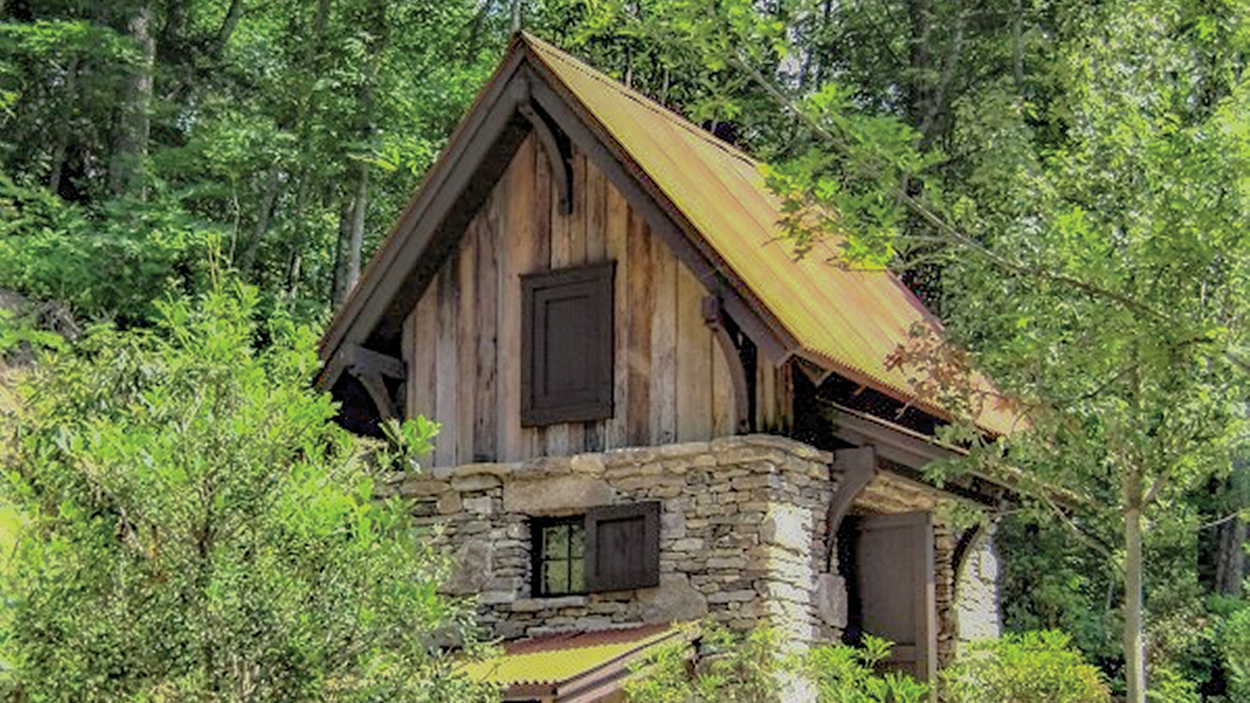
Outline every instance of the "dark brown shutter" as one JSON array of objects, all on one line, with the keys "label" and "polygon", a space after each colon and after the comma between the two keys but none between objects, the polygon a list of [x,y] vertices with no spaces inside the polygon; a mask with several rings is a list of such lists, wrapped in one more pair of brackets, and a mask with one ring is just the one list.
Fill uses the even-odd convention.
[{"label": "dark brown shutter", "polygon": [[586,583],[588,591],[611,591],[656,586],[659,582],[659,524],[660,502],[645,502],[628,505],[610,506],[592,509],[586,514]]},{"label": "dark brown shutter", "polygon": [[936,669],[936,618],[932,523],[930,513],[908,513],[904,514],[859,517],[858,521],[860,534],[855,549],[857,589],[861,602],[864,632],[895,642],[891,666],[923,680],[930,680]]},{"label": "dark brown shutter", "polygon": [[610,418],[613,413],[613,262],[603,264],[523,276],[522,363],[522,426],[532,426]]}]

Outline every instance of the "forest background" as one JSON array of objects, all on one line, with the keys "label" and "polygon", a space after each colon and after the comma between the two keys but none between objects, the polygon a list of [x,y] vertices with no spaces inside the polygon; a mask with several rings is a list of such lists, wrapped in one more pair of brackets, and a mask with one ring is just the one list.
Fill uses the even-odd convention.
[{"label": "forest background", "polygon": [[[892,265],[1006,389],[1051,407],[1080,406],[1058,418],[1038,413],[1035,428],[1092,462],[1066,474],[1024,450],[1012,459],[1081,492],[1059,515],[1044,499],[1001,515],[1004,619],[1008,630],[1061,629],[1120,686],[1125,685],[1126,509],[1144,520],[1145,649],[1151,670],[1183,682],[1192,697],[1227,695],[1229,623],[1246,610],[1246,509],[1250,502],[1240,405],[1245,398],[1247,124],[1244,69],[1250,38],[1245,3],[1197,0],[1151,3],[1066,0],[766,0],[409,0],[0,0],[0,287],[65,307],[37,306],[0,319],[0,353],[21,345],[64,347],[37,329],[65,309],[77,320],[110,320],[124,332],[156,329],[162,300],[209,292],[218,258],[259,291],[256,318],[322,325],[351,286],[499,58],[515,27],[524,26],[775,166],[773,183],[801,216],[812,203],[842,214],[854,261]],[[1102,474],[1115,472],[1115,456],[1100,453],[1116,433],[1089,420],[1103,415],[1135,419],[1123,437],[1170,438],[1187,448],[1126,503]],[[787,228],[799,251],[820,232],[797,215]],[[1019,252],[998,262],[967,252]],[[1190,420],[1170,425],[1169,404]],[[976,460],[1002,463],[990,446]],[[262,325],[254,344],[269,344]],[[920,354],[903,362],[936,363]]]}]

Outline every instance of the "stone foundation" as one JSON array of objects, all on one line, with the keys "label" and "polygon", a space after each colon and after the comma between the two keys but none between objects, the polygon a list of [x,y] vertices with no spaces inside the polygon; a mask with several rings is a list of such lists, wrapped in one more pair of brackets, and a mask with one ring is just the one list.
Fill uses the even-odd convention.
[{"label": "stone foundation", "polygon": [[[831,471],[832,456],[802,443],[770,435],[751,435],[700,442],[536,459],[515,463],[484,463],[437,469],[393,483],[390,490],[410,499],[420,523],[441,526],[436,539],[450,550],[460,567],[446,586],[451,593],[477,596],[480,622],[505,639],[571,629],[591,629],[708,617],[739,631],[768,623],[782,631],[782,640],[795,646],[839,640],[847,618],[846,588],[840,576],[827,572],[825,534],[828,506],[841,478]],[[530,517],[581,514],[591,507],[638,502],[660,501],[660,585],[651,588],[573,596],[535,598],[532,593]],[[929,511],[943,494],[929,487],[882,472],[855,502],[856,510],[871,512]],[[935,532],[940,658],[948,660],[962,631],[958,629],[954,593],[953,538],[939,526]]]}]

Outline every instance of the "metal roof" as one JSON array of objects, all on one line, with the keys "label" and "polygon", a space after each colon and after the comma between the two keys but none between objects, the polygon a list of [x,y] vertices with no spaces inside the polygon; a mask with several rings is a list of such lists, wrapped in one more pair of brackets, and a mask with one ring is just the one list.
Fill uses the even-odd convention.
[{"label": "metal roof", "polygon": [[471,679],[497,684],[503,687],[531,685],[556,685],[582,676],[607,665],[633,659],[650,647],[678,636],[682,632],[677,625],[661,624],[610,630],[571,632],[522,640],[506,644],[504,654],[488,660],[465,665],[464,671]]},{"label": "metal roof", "polygon": [[[835,244],[819,242],[806,257],[796,260],[777,223],[781,216],[781,200],[767,189],[758,161],[700,129],[668,109],[529,34],[523,33],[513,48],[525,47],[555,76],[696,229],[754,295],[801,346],[801,356],[870,387],[942,414],[938,409],[921,404],[905,370],[887,367],[888,356],[911,339],[909,332],[914,324],[939,325],[921,302],[888,270],[851,270],[829,262],[840,258]],[[1016,419],[1008,408],[990,405],[978,416],[978,426],[997,434],[1009,434]]]}]

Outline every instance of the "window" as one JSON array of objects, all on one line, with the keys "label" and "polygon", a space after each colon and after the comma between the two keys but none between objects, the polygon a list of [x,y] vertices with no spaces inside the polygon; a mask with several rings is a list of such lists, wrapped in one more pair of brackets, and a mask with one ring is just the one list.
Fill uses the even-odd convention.
[{"label": "window", "polygon": [[523,294],[522,339],[522,425],[527,427],[610,418],[613,413],[612,383],[613,355],[613,262],[525,276],[522,280]]},{"label": "window", "polygon": [[584,515],[564,518],[535,518],[532,523],[533,543],[533,593],[537,596],[552,596],[651,587],[659,584],[659,501],[593,508]]},{"label": "window", "polygon": [[584,516],[572,518],[543,520],[536,520],[534,526],[535,552],[541,556],[535,562],[536,593],[551,596],[585,593],[585,549]]}]

